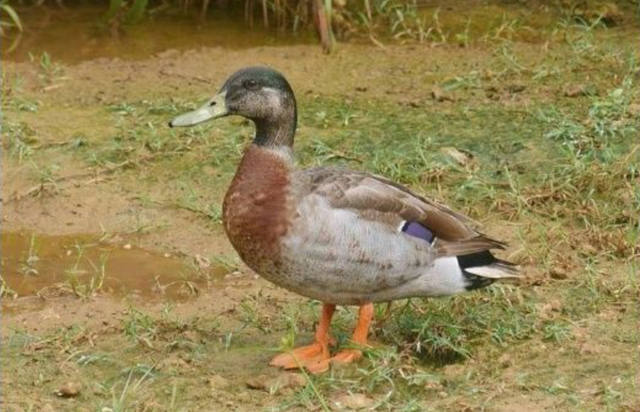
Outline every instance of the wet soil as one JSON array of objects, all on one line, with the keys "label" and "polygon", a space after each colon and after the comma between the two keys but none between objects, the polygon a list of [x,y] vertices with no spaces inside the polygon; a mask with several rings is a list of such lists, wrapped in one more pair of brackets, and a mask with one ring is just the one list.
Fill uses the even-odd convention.
[{"label": "wet soil", "polygon": [[[83,296],[91,296],[101,292],[118,297],[126,296],[139,298],[149,302],[160,299],[181,300],[196,296],[200,288],[220,282],[229,269],[222,266],[213,266],[207,258],[199,256],[189,264],[179,257],[147,251],[127,243],[116,244],[92,235],[41,235],[30,233],[3,232],[1,244],[2,258],[0,270],[7,287],[19,297],[36,295],[42,297],[61,294],[62,289]],[[11,301],[4,299],[3,310],[11,309]]]}]

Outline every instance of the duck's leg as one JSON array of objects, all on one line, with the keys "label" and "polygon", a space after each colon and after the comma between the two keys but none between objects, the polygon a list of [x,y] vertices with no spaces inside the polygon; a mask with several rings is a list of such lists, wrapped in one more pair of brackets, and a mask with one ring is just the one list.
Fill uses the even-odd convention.
[{"label": "duck's leg", "polygon": [[319,373],[328,370],[330,357],[328,345],[332,342],[329,333],[329,329],[332,317],[335,310],[335,305],[325,303],[322,308],[322,312],[318,326],[315,335],[315,342],[310,345],[297,348],[289,352],[281,354],[273,358],[270,365],[290,369],[304,367],[313,373]]},{"label": "duck's leg", "polygon": [[[367,338],[369,329],[374,313],[374,307],[372,303],[366,303],[368,304],[361,305],[359,309],[359,317],[358,322],[353,334],[352,341],[359,346],[367,346]],[[349,363],[359,359],[363,355],[360,349],[346,349],[339,352],[330,359],[331,362],[342,363]]]}]

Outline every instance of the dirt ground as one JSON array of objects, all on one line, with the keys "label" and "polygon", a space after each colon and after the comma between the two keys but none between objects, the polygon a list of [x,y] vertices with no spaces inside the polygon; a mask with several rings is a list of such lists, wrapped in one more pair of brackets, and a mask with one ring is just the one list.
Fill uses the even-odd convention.
[{"label": "dirt ground", "polygon": [[[597,254],[587,264],[577,258],[550,269],[550,261],[561,262],[564,249],[539,259],[523,243],[544,250],[559,230],[555,223],[545,223],[548,238],[535,229],[543,219],[497,206],[500,216],[472,215],[486,225],[489,234],[507,239],[512,245],[505,255],[520,262],[527,277],[521,284],[434,305],[455,314],[460,305],[492,305],[492,299],[520,308],[533,293],[536,319],[545,327],[521,339],[516,331],[502,343],[479,337],[472,355],[445,362],[421,361],[402,352],[389,336],[395,329],[385,324],[383,304],[378,310],[373,335],[375,350],[358,366],[334,370],[327,376],[288,375],[268,367],[270,357],[294,338],[298,344],[311,338],[319,306],[256,277],[238,260],[219,224],[219,205],[242,148],[248,142],[252,127],[237,118],[194,134],[165,131],[164,121],[212,95],[231,72],[248,65],[270,65],[285,73],[299,97],[302,112],[300,132],[304,163],[311,164],[342,156],[352,143],[340,141],[328,155],[312,142],[376,114],[376,106],[390,108],[390,123],[412,112],[435,112],[452,122],[441,129],[456,131],[455,115],[491,106],[513,118],[570,97],[587,98],[582,85],[592,81],[603,94],[622,79],[615,70],[609,75],[573,71],[551,81],[536,81],[527,69],[502,78],[494,44],[468,48],[415,43],[408,45],[341,44],[333,55],[324,55],[316,45],[253,48],[239,51],[217,48],[166,51],[137,61],[101,58],[71,65],[3,62],[2,233],[35,234],[35,239],[61,235],[91,240],[112,249],[140,249],[188,268],[181,295],[168,296],[145,286],[137,293],[113,294],[91,283],[75,290],[67,277],[32,295],[18,297],[3,289],[2,340],[2,407],[6,410],[309,410],[333,409],[530,411],[537,410],[638,410],[637,282],[632,250],[622,257]],[[579,278],[586,272],[608,277],[610,288],[591,287],[603,295],[596,308],[574,313],[559,289],[590,288]],[[517,42],[512,48],[521,65],[543,67],[551,53],[565,53],[542,42]],[[454,193],[440,188],[436,171],[422,180],[405,182],[444,201]],[[347,337],[354,318],[353,310],[343,309],[337,318],[338,337]],[[340,124],[323,125],[325,105],[336,105]],[[25,262],[39,253],[26,242],[17,256]],[[448,88],[443,86],[476,78],[481,88]],[[613,34],[628,42],[637,35],[637,28],[623,28]],[[391,126],[364,123],[374,134]],[[484,124],[489,128],[511,127],[501,120]],[[121,277],[106,261],[106,277]],[[353,117],[340,111],[343,105],[356,107]],[[472,174],[480,166],[464,166],[462,174]],[[565,242],[571,256],[583,254]],[[591,244],[587,238],[575,237],[576,244]],[[34,266],[41,276],[46,276],[46,266]],[[61,253],[76,253],[72,246],[64,246]],[[543,149],[531,142],[529,154]],[[610,63],[604,62],[597,69],[603,74]],[[551,320],[563,323],[557,330]]]}]

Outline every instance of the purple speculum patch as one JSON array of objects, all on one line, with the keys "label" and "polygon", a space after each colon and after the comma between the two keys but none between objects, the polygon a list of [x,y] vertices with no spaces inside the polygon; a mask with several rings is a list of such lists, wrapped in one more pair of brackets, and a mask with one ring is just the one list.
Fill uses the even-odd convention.
[{"label": "purple speculum patch", "polygon": [[402,225],[401,231],[411,236],[419,238],[424,240],[428,242],[428,243],[432,243],[434,238],[433,233],[427,228],[419,223],[407,221]]}]

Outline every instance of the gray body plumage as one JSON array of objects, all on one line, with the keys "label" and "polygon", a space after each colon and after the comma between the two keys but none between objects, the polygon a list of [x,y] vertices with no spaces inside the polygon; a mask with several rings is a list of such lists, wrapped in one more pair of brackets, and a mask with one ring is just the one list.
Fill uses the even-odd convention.
[{"label": "gray body plumage", "polygon": [[[392,186],[372,175],[340,169],[322,168],[295,170],[291,164],[289,204],[295,210],[287,232],[280,242],[280,265],[260,269],[261,275],[274,283],[305,296],[334,304],[360,304],[364,302],[387,301],[409,297],[449,295],[465,291],[468,285],[455,257],[443,255],[437,243],[447,241],[437,239],[433,244],[400,232],[400,225],[413,213],[421,214],[430,209],[446,217],[455,216],[455,222],[460,222],[455,214],[442,206],[428,203],[402,188]],[[283,160],[292,163],[289,152],[274,149]],[[465,226],[470,238],[479,236],[476,232]]]}]

